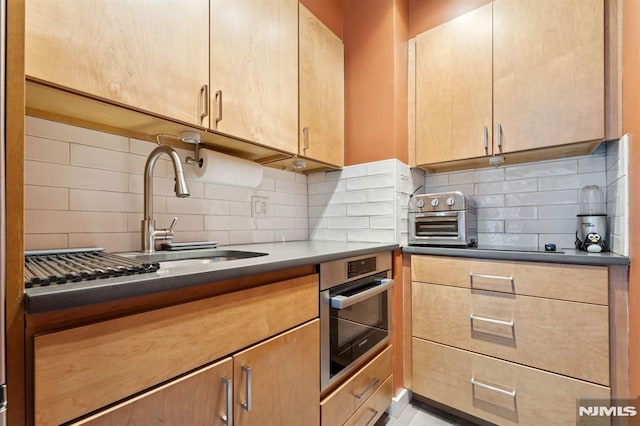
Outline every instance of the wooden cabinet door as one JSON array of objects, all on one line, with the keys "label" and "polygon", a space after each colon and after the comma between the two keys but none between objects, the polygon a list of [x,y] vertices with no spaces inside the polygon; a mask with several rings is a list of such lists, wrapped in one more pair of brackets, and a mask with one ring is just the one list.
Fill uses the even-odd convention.
[{"label": "wooden cabinet door", "polygon": [[234,407],[234,425],[255,425],[260,426],[268,424],[284,426],[311,425],[318,425],[320,420],[319,407],[319,321],[315,320],[234,355],[234,384],[235,388]]},{"label": "wooden cabinet door", "polygon": [[210,34],[211,54],[211,128],[251,141],[292,153],[297,153],[298,69],[298,0],[211,0]]},{"label": "wooden cabinet door", "polygon": [[300,72],[299,127],[300,155],[341,167],[344,165],[344,47],[342,41],[306,8],[301,4],[299,8],[299,42]]},{"label": "wooden cabinet door", "polygon": [[227,392],[227,385],[232,387],[233,367],[232,357],[203,368],[193,373],[170,382],[158,388],[101,412],[86,419],[73,423],[73,425],[108,426],[155,424],[180,425],[226,425],[225,419],[229,414],[228,409],[232,409],[231,398],[232,394]]},{"label": "wooden cabinet door", "polygon": [[416,165],[428,164],[483,156],[491,153],[492,101],[492,5],[489,4],[421,34],[416,39]]},{"label": "wooden cabinet door", "polygon": [[[600,0],[560,0],[556,1],[540,0],[496,0],[493,6],[494,12],[494,139],[497,147],[499,132],[503,153],[604,138],[604,2]],[[501,125],[501,132],[496,131],[497,125]]]},{"label": "wooden cabinet door", "polygon": [[186,2],[181,0],[137,1],[88,0],[71,2],[64,0],[28,0],[26,4],[26,22],[25,59],[26,75],[32,78],[189,123],[200,125],[203,106],[201,89],[209,80],[208,35],[208,0],[195,0]]}]

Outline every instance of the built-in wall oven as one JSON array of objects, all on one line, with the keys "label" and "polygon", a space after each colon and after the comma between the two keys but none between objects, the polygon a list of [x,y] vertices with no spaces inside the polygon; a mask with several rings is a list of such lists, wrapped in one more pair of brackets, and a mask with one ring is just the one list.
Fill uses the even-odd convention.
[{"label": "built-in wall oven", "polygon": [[321,390],[325,389],[360,366],[371,354],[387,344],[390,338],[391,314],[391,298],[393,283],[391,276],[391,252],[386,252],[321,263],[320,270],[321,377]]}]

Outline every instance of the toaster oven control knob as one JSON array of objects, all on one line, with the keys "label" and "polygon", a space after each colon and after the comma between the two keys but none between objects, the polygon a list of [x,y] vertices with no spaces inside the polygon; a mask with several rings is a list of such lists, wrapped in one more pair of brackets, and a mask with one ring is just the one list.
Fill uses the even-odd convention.
[{"label": "toaster oven control knob", "polygon": [[431,204],[432,207],[438,207],[439,205],[440,204],[438,199],[434,198],[435,199],[432,199],[430,204]]},{"label": "toaster oven control knob", "polygon": [[421,209],[423,208],[425,204],[424,200],[421,199],[416,202],[417,207]]},{"label": "toaster oven control knob", "polygon": [[455,203],[455,199],[453,197],[449,197],[448,199],[447,197],[446,204],[449,206],[453,206]]}]

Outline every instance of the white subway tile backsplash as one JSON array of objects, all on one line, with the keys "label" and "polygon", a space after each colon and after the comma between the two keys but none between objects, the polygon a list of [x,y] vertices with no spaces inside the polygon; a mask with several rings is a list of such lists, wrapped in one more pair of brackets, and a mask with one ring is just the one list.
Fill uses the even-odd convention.
[{"label": "white subway tile backsplash", "polygon": [[263,230],[249,231],[233,230],[229,232],[229,244],[243,244],[260,243],[275,242],[275,234],[273,230]]},{"label": "white subway tile backsplash", "polygon": [[347,230],[339,229],[335,229],[319,228],[311,227],[309,233],[311,240],[330,241],[340,241],[347,242]]},{"label": "white subway tile backsplash", "polygon": [[[249,202],[241,202],[229,201],[231,202],[210,200],[208,203],[216,203],[218,210],[216,211],[207,209],[207,214],[220,215],[225,215],[224,205],[225,203],[228,207],[227,213],[232,216],[251,216],[252,212],[251,203]],[[211,208],[212,206],[208,206]]]},{"label": "white subway tile backsplash", "polygon": [[394,188],[379,188],[375,189],[371,189],[367,190],[366,195],[366,201],[373,202],[389,201],[393,201],[395,193]]},{"label": "white subway tile backsplash", "polygon": [[339,170],[326,172],[324,175],[324,180],[328,182],[328,181],[332,181],[341,180],[358,177],[366,176],[367,172],[365,163],[360,165],[349,166]]},{"label": "white subway tile backsplash", "polygon": [[384,216],[371,216],[370,221],[370,225],[371,229],[390,229],[392,230],[396,228],[396,217],[393,215],[388,215]]},{"label": "white subway tile backsplash", "polygon": [[69,188],[64,188],[29,185],[25,185],[24,200],[25,210],[69,210]]},{"label": "white subway tile backsplash", "polygon": [[42,138],[31,136],[25,136],[24,159],[63,164],[69,164],[70,155],[69,152],[70,148],[68,143],[55,140]]},{"label": "white subway tile backsplash", "polygon": [[293,241],[308,240],[308,233],[307,229],[286,229],[282,230],[274,230],[274,241],[279,242]]},{"label": "white subway tile backsplash", "polygon": [[482,220],[478,219],[478,233],[504,233],[505,228],[504,225],[504,221],[498,220]]},{"label": "white subway tile backsplash", "polygon": [[469,196],[475,201],[476,207],[501,207],[505,206],[505,194],[481,195],[464,194]]},{"label": "white subway tile backsplash", "polygon": [[481,183],[475,185],[475,194],[480,195],[522,192],[530,192],[538,190],[538,185],[536,179],[523,179],[521,180],[517,180]]},{"label": "white subway tile backsplash", "polygon": [[556,219],[575,218],[578,213],[578,204],[568,204],[566,205],[543,205],[538,207],[538,215],[540,219]]},{"label": "white subway tile backsplash", "polygon": [[96,146],[118,151],[128,151],[129,147],[129,142],[128,138],[124,137],[56,122],[28,116],[25,116],[25,134],[28,135],[85,145]]},{"label": "white subway tile backsplash", "polygon": [[273,215],[277,217],[289,218],[293,218],[308,217],[308,208],[304,206],[277,205],[273,205]]},{"label": "white subway tile backsplash", "polygon": [[554,191],[506,194],[506,206],[512,206],[539,205],[568,204],[574,204],[578,202],[577,190],[572,190]]},{"label": "white subway tile backsplash", "polygon": [[25,184],[31,185],[63,187],[68,188],[89,189],[126,192],[128,188],[128,175],[125,173],[100,170],[96,170],[89,168],[55,164],[25,160],[25,175],[24,173]]},{"label": "white subway tile backsplash", "polygon": [[295,182],[295,181],[276,180],[275,184],[276,192],[280,192],[296,194],[307,194],[307,185],[304,183]]},{"label": "white subway tile backsplash", "polygon": [[316,195],[309,195],[308,198],[308,206],[311,207],[323,206],[327,203],[326,198],[327,200],[327,195],[325,194],[318,194]]},{"label": "white subway tile backsplash", "polygon": [[[125,152],[120,152],[106,149],[74,144],[70,145],[70,164],[78,166],[89,167],[95,169],[109,170],[142,174],[144,171],[146,157]],[[157,162],[153,172],[161,176],[166,175],[166,164],[163,162]]]},{"label": "white subway tile backsplash", "polygon": [[32,234],[81,232],[91,233],[96,232],[127,232],[127,213],[99,212],[73,211],[41,210],[25,210],[25,233]]},{"label": "white subway tile backsplash", "polygon": [[215,184],[206,183],[204,187],[204,195],[206,199],[211,199],[233,201],[243,201],[250,202],[255,190],[248,188],[227,186]]},{"label": "white subway tile backsplash", "polygon": [[445,173],[439,174],[426,174],[425,179],[425,192],[431,192],[426,190],[426,188],[441,187],[449,185],[449,174]]},{"label": "white subway tile backsplash", "polygon": [[350,204],[346,205],[346,212],[347,216],[373,216],[394,214],[394,204],[390,202],[372,202],[368,203],[362,203]]},{"label": "white subway tile backsplash", "polygon": [[69,203],[68,210],[107,212],[142,212],[143,208],[143,197],[139,194],[75,189],[69,189]]},{"label": "white subway tile backsplash", "polygon": [[602,172],[606,170],[606,155],[599,155],[597,156],[593,156],[585,157],[578,159],[578,173]]},{"label": "white subway tile backsplash", "polygon": [[509,166],[505,168],[505,177],[507,180],[511,180],[549,176],[556,176],[577,174],[578,168],[578,164],[576,159],[567,159],[563,160],[545,161],[535,163],[531,163],[519,165]]},{"label": "white subway tile backsplash", "polygon": [[562,178],[554,177],[539,178],[539,191],[549,191],[566,189],[579,188],[589,185],[597,185],[603,188],[606,186],[606,173],[599,172],[595,173],[588,173],[564,176]]},{"label": "white subway tile backsplash", "polygon": [[108,251],[115,252],[129,251],[133,248],[139,250],[141,245],[140,233],[116,233],[110,232],[108,233],[69,233],[69,247],[100,247],[104,248]]},{"label": "white subway tile backsplash", "polygon": [[369,229],[365,230],[349,229],[347,232],[347,241],[352,242],[371,242],[392,243],[396,242],[396,234],[394,230]]},{"label": "white subway tile backsplash", "polygon": [[563,233],[568,230],[572,230],[576,228],[576,219],[540,219],[538,220],[509,220],[505,221],[505,232],[512,234],[543,234]]},{"label": "white subway tile backsplash", "polygon": [[396,160],[384,160],[382,161],[371,162],[365,164],[366,174],[369,176],[379,174],[392,173],[396,172]]},{"label": "white subway tile backsplash", "polygon": [[326,182],[310,184],[308,186],[308,195],[327,194],[331,194],[342,191],[346,191],[346,180],[335,180]]},{"label": "white subway tile backsplash", "polygon": [[228,231],[237,230],[252,230],[257,228],[252,218],[240,216],[204,216],[204,230],[211,231],[230,230]]},{"label": "white subway tile backsplash", "polygon": [[352,191],[369,189],[374,188],[395,187],[395,175],[392,173],[387,173],[385,174],[375,175],[363,177],[347,179],[346,183],[346,187],[347,191]]},{"label": "white subway tile backsplash", "polygon": [[478,235],[478,244],[486,246],[516,247],[538,247],[538,234],[521,234],[499,233],[484,233]]},{"label": "white subway tile backsplash", "polygon": [[308,185],[325,182],[325,172],[313,172],[315,173],[311,173],[307,174],[307,183]]},{"label": "white subway tile backsplash", "polygon": [[360,190],[358,191],[352,191],[338,192],[331,194],[327,194],[327,204],[339,204],[362,203],[367,202],[368,198],[368,193],[364,190]]},{"label": "white subway tile backsplash", "polygon": [[[177,231],[199,231],[203,230],[203,216],[201,215],[180,214],[174,213],[163,213],[159,214],[154,214],[154,218],[156,222],[156,227],[161,228],[168,228],[176,216],[178,219],[175,229]],[[142,220],[142,216],[140,216],[140,220]]]},{"label": "white subway tile backsplash", "polygon": [[449,174],[448,184],[451,185],[488,182],[495,182],[504,180],[505,173],[503,168],[493,168],[489,169],[485,169],[460,172],[453,172]]},{"label": "white subway tile backsplash", "polygon": [[310,218],[325,217],[342,217],[347,215],[346,205],[328,205],[324,206],[315,206],[308,209]]},{"label": "white subway tile backsplash", "polygon": [[370,226],[370,220],[368,216],[363,216],[359,217],[332,217],[328,218],[328,229],[360,229],[364,228],[368,229]]},{"label": "white subway tile backsplash", "polygon": [[25,249],[30,250],[50,249],[69,248],[68,239],[68,234],[64,233],[60,234],[51,233],[39,234],[32,234],[26,233],[24,241]]},{"label": "white subway tile backsplash", "polygon": [[291,219],[283,217],[269,217],[265,218],[256,218],[256,229],[265,229],[276,230],[291,229]]}]

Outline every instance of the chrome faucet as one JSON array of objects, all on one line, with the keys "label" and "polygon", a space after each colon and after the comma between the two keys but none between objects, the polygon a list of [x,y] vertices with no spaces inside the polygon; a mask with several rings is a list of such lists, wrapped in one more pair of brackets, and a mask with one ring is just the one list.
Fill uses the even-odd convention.
[{"label": "chrome faucet", "polygon": [[169,156],[173,165],[175,177],[175,192],[177,197],[182,198],[190,196],[189,189],[185,179],[183,169],[180,161],[180,157],[174,149],[166,145],[159,145],[150,153],[145,164],[144,177],[144,218],[142,221],[141,244],[143,252],[150,253],[155,252],[155,244],[156,240],[169,240],[173,239],[173,230],[177,222],[177,218],[175,218],[168,229],[156,229],[153,217],[153,172],[157,159],[164,153]]}]

